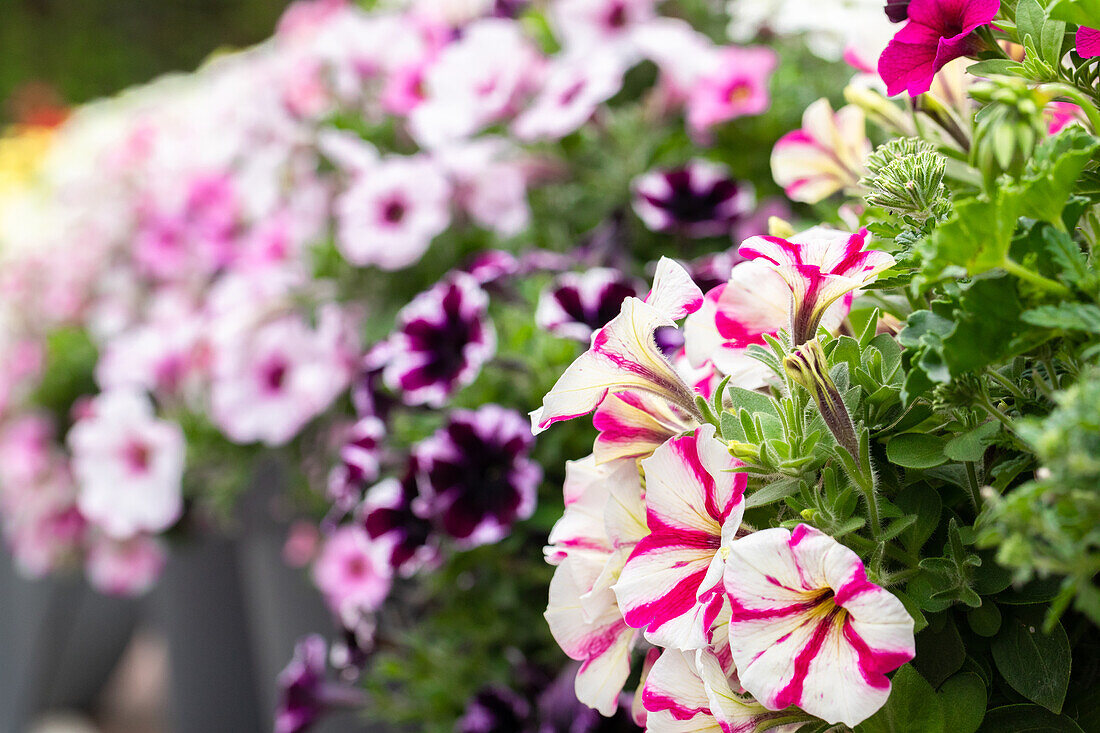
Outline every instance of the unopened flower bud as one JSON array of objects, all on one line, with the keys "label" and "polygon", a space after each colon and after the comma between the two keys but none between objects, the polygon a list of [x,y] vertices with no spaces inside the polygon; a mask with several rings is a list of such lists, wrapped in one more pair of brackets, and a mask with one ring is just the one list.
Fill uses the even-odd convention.
[{"label": "unopened flower bud", "polygon": [[734,457],[746,463],[757,464],[760,462],[760,451],[759,447],[751,443],[730,440],[728,444],[729,453]]},{"label": "unopened flower bud", "polygon": [[881,207],[897,215],[909,215],[922,219],[941,216],[948,211],[947,191],[943,183],[947,160],[940,155],[926,142],[910,138],[902,138],[893,140],[879,147],[866,161],[870,174],[861,181],[861,185],[870,190],[865,199],[870,205]]},{"label": "unopened flower bud", "polygon": [[785,238],[789,238],[795,236],[796,232],[790,223],[780,217],[774,216],[770,216],[768,220],[768,232],[770,236]]},{"label": "unopened flower bud", "polygon": [[850,416],[839,392],[829,374],[827,360],[818,339],[811,339],[797,348],[784,359],[783,366],[788,376],[811,394],[817,404],[826,424],[840,445],[859,461],[859,442]]}]

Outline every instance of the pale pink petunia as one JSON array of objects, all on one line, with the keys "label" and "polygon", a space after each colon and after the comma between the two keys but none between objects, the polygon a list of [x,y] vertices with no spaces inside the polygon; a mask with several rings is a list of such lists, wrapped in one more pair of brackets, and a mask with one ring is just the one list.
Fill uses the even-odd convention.
[{"label": "pale pink petunia", "polygon": [[697,134],[704,134],[713,126],[742,116],[762,114],[771,105],[767,85],[779,59],[773,50],[762,47],[725,47],[715,55],[714,68],[701,76],[689,92],[686,103],[686,115],[689,128]]},{"label": "pale pink petunia", "polygon": [[527,200],[527,176],[523,159],[513,145],[499,137],[485,136],[474,140],[447,146],[437,151],[437,159],[451,182],[453,199],[458,208],[466,212],[474,222],[505,237],[515,236],[524,230],[530,222],[530,212]]},{"label": "pale pink petunia", "polygon": [[465,28],[460,38],[445,47],[423,74],[423,101],[411,111],[408,122],[413,137],[423,147],[431,149],[468,138],[486,126],[514,114],[533,87],[541,62],[541,57],[516,23],[505,19],[488,18],[476,21]]},{"label": "pale pink petunia", "polygon": [[85,559],[85,571],[90,584],[102,593],[120,596],[135,596],[147,592],[159,577],[166,563],[166,552],[162,542],[148,535],[138,535],[125,541],[119,541],[106,537],[98,537],[92,540]]},{"label": "pale pink petunia", "polygon": [[638,633],[624,622],[611,587],[633,545],[646,533],[640,477],[632,461],[596,467],[590,458],[568,464],[566,488],[567,509],[551,534],[552,545],[546,548],[547,559],[558,565],[550,585],[549,600],[545,616],[553,637],[569,657],[582,663],[577,673],[575,687],[578,700],[610,716],[618,706],[620,693],[630,673],[632,652]]},{"label": "pale pink petunia", "polygon": [[151,402],[145,394],[121,387],[101,394],[90,402],[87,413],[69,431],[67,441],[72,453],[72,471],[80,490],[78,504],[83,515],[114,539],[125,539],[142,532],[158,532],[169,527],[179,518],[183,507],[181,483],[184,465],[185,442],[183,432],[177,424],[156,418]]},{"label": "pale pink petunia", "polygon": [[[790,328],[793,314],[791,289],[773,267],[763,261],[752,260],[739,263],[732,268],[728,282],[714,288],[706,294],[704,304],[697,312],[689,316],[684,325],[685,350],[691,365],[702,366],[710,362],[723,374],[731,377],[731,383],[742,388],[755,389],[766,385],[773,375],[767,366],[749,354],[749,346],[765,344],[764,336],[776,336],[781,328]],[[820,324],[830,331],[835,331],[849,312],[851,301],[849,297],[838,299],[827,311]]]},{"label": "pale pink petunia", "polygon": [[331,609],[348,625],[366,613],[377,610],[389,594],[393,575],[390,559],[392,549],[390,538],[372,539],[363,527],[353,524],[341,526],[325,539],[318,557],[313,566],[313,579]]},{"label": "pale pink petunia", "polygon": [[771,157],[771,167],[774,180],[783,188],[790,199],[807,203],[815,203],[839,191],[855,187],[865,171],[864,161],[873,148],[865,133],[865,119],[862,110],[853,105],[848,105],[834,113],[827,99],[819,99],[806,108],[802,120],[802,128],[786,134],[774,146]]},{"label": "pale pink petunia", "polygon": [[724,558],[718,550],[732,542],[742,523],[746,474],[731,472],[741,463],[730,456],[724,443],[716,438],[713,425],[704,425],[693,434],[671,439],[641,462],[646,478],[646,520],[651,533],[635,546],[614,588],[619,604],[629,625],[643,630],[648,641],[662,646],[683,649],[700,649],[707,644],[707,634],[722,605],[723,595],[721,587]]},{"label": "pale pink petunia", "polygon": [[731,603],[730,638],[731,649],[741,685],[769,709],[778,710],[794,705],[829,722],[855,726],[879,709],[890,695],[890,680],[884,675],[915,657],[913,620],[896,596],[868,581],[862,561],[854,552],[811,526],[800,525],[793,532],[780,528],[761,530],[730,543],[724,583]]},{"label": "pale pink petunia", "polygon": [[551,21],[561,43],[569,52],[590,53],[598,49],[618,54],[626,61],[631,61],[636,53],[634,33],[656,18],[655,0],[557,0],[551,7]]},{"label": "pale pink petunia", "polygon": [[288,315],[266,323],[232,343],[219,348],[214,368],[211,392],[211,417],[230,440],[240,443],[262,442],[270,447],[285,444],[312,419],[326,409],[345,386],[350,376],[354,348],[346,316],[335,306],[328,306],[319,311],[317,328],[313,328],[299,315]]},{"label": "pale pink petunia", "polygon": [[358,266],[375,265],[384,270],[401,269],[417,263],[428,249],[432,240],[450,224],[451,186],[438,164],[423,156],[392,156],[383,159],[357,177],[336,202],[337,246],[348,261]]},{"label": "pale pink petunia", "polygon": [[1083,58],[1092,58],[1100,55],[1100,30],[1082,25],[1078,30],[1075,37],[1076,52]]},{"label": "pale pink petunia", "polygon": [[870,235],[866,229],[851,234],[819,225],[796,235],[789,240],[771,236],[752,237],[741,244],[739,254],[751,259],[758,259],[770,264],[794,294],[790,333],[796,346],[814,337],[830,307],[840,299],[874,281],[878,274],[894,264],[894,258],[887,253],[864,248]]},{"label": "pale pink petunia", "polygon": [[[787,714],[770,711],[749,695],[741,694],[735,677],[729,677],[714,653],[707,649],[686,652],[674,649],[665,649],[653,665],[643,687],[642,702],[647,711],[646,730],[652,733],[756,733],[761,726]],[[777,733],[794,733],[805,721],[799,721],[766,728]]]},{"label": "pale pink petunia", "polygon": [[527,108],[512,124],[512,132],[520,139],[526,141],[561,138],[577,130],[592,116],[598,106],[613,96],[620,90],[625,69],[623,61],[618,55],[606,52],[596,52],[589,54],[566,54],[555,59],[547,71],[546,77],[537,96]]},{"label": "pale pink petunia", "polygon": [[544,398],[542,407],[532,413],[532,426],[537,434],[555,422],[574,418],[592,412],[608,394],[633,391],[652,392],[690,415],[695,415],[694,395],[656,344],[654,334],[661,326],[675,326],[675,321],[698,308],[702,302],[702,294],[682,268],[667,258],[662,258],[652,289],[645,302],[632,297],[625,298],[620,314],[594,335],[591,348],[574,361]]}]

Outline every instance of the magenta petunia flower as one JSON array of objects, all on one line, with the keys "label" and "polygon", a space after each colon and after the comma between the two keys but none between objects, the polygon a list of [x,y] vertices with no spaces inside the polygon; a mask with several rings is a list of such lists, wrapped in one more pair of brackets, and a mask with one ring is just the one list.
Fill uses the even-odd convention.
[{"label": "magenta petunia flower", "polygon": [[990,24],[1000,8],[1000,0],[912,0],[908,7],[908,23],[895,35],[879,59],[878,72],[887,85],[888,94],[893,95],[906,91],[914,97],[929,90],[934,76],[944,65],[957,58],[971,55],[982,47],[973,33],[977,28]]},{"label": "magenta petunia flower", "polygon": [[764,529],[730,543],[724,585],[732,607],[729,634],[731,650],[741,685],[766,707],[777,711],[793,705],[827,721],[855,726],[878,710],[890,695],[890,680],[884,675],[915,657],[913,619],[894,595],[867,579],[863,563],[853,551],[812,527],[802,524],[792,532],[782,528]]},{"label": "magenta petunia flower", "polygon": [[396,572],[407,577],[424,567],[433,565],[439,558],[439,545],[430,519],[423,517],[417,510],[420,502],[419,479],[420,469],[416,457],[410,457],[404,476],[400,480],[392,477],[385,479],[370,489],[358,512],[362,524],[372,539],[386,538],[392,540],[391,564]]},{"label": "magenta petunia flower", "polygon": [[1100,30],[1082,25],[1078,30],[1075,37],[1077,53],[1083,58],[1092,58],[1100,55]]}]

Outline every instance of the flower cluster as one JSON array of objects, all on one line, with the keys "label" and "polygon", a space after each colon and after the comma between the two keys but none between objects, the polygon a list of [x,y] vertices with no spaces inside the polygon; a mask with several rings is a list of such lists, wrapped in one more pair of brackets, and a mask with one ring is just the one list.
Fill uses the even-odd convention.
[{"label": "flower cluster", "polygon": [[568,368],[531,418],[535,429],[596,410],[597,442],[592,456],[567,466],[565,512],[551,534],[546,559],[556,566],[546,618],[557,641],[569,656],[582,662],[576,677],[577,698],[609,716],[631,671],[631,651],[648,644],[661,651],[639,691],[650,730],[666,730],[686,720],[694,727],[751,730],[770,720],[791,731],[804,721],[795,708],[831,723],[859,724],[885,703],[891,685],[884,675],[914,657],[913,620],[897,598],[868,579],[864,563],[855,552],[810,526],[756,530],[745,522],[747,474],[707,417],[709,395],[700,395],[656,344],[655,331],[684,319],[684,349],[697,367],[709,363],[730,384],[750,390],[776,380],[773,371],[746,369],[741,362],[754,360],[749,348],[788,333],[795,346],[814,339],[820,326],[836,328],[847,314],[853,293],[894,262],[888,254],[865,250],[866,230],[852,235],[816,228],[788,240],[772,236],[750,238],[739,247],[746,260],[732,267],[730,280],[704,295],[681,266],[663,259],[646,299],[627,298],[620,313],[593,336],[591,348]]}]

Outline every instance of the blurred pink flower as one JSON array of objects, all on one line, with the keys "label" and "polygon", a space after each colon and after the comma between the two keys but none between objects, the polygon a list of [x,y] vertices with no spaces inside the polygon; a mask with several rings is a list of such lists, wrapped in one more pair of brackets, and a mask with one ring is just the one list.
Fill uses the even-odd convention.
[{"label": "blurred pink flower", "polygon": [[695,134],[702,135],[715,125],[743,116],[760,114],[767,110],[770,104],[768,85],[770,77],[778,62],[778,58],[773,50],[762,47],[726,47],[716,54],[715,67],[703,74],[689,92],[686,104],[686,114],[689,127]]},{"label": "blurred pink flower", "polygon": [[346,622],[379,608],[389,593],[392,582],[392,569],[390,564],[391,542],[388,538],[371,539],[363,527],[356,525],[343,525],[324,540],[320,555],[313,566],[313,579],[330,608]]},{"label": "blurred pink flower", "polygon": [[99,536],[91,542],[85,561],[85,569],[90,584],[100,592],[111,595],[130,596],[139,595],[149,590],[160,575],[166,562],[166,552],[161,542],[147,535],[139,535],[122,542],[106,537]]},{"label": "blurred pink flower", "polygon": [[68,433],[67,441],[72,453],[72,470],[79,489],[78,504],[83,515],[114,539],[126,539],[142,532],[158,532],[172,525],[179,517],[183,508],[181,483],[184,465],[185,444],[183,432],[177,424],[156,418],[151,401],[145,394],[121,387],[101,394],[89,402],[89,414],[80,418]]}]

